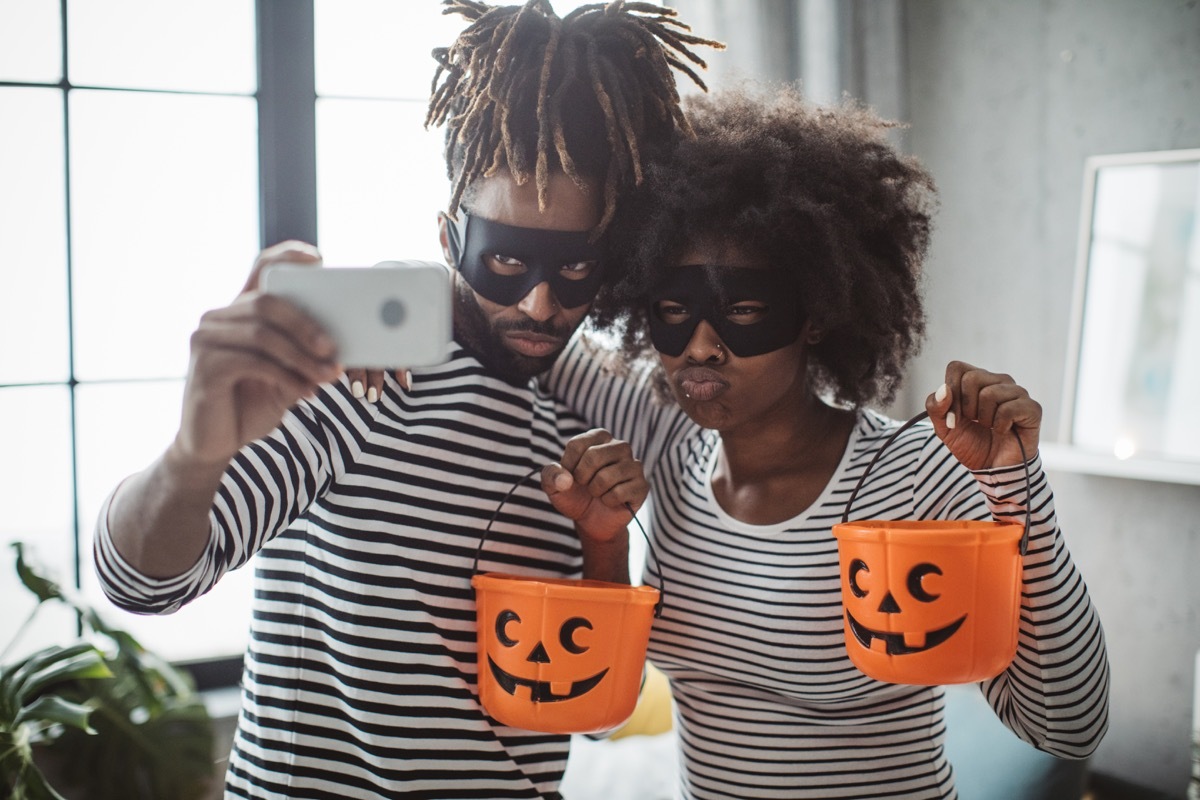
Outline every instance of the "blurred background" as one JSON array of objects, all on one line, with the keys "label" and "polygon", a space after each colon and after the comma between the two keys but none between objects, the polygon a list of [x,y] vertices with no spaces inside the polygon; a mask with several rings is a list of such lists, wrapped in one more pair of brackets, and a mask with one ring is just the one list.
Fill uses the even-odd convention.
[{"label": "blurred background", "polygon": [[[170,618],[138,618],[114,610],[98,593],[91,565],[91,538],[98,508],[117,481],[153,460],[175,431],[190,334],[203,311],[235,297],[259,248],[290,237],[316,242],[329,265],[361,265],[394,258],[440,259],[435,216],[448,198],[439,131],[422,128],[437,46],[449,44],[462,26],[433,0],[211,0],[198,4],[147,0],[0,0],[0,544],[18,540],[150,647],[189,668],[205,688],[236,684],[248,621],[249,573],[230,575],[215,591]],[[708,84],[799,81],[810,98],[828,104],[847,94],[906,124],[895,141],[930,166],[942,193],[926,280],[929,339],[891,413],[917,411],[952,357],[1013,375],[1045,406],[1048,462],[1068,543],[1088,582],[1108,634],[1114,681],[1111,728],[1091,768],[1168,796],[1182,797],[1188,781],[1200,638],[1200,457],[1132,458],[1081,448],[1071,425],[1081,326],[1080,274],[1087,262],[1091,200],[1089,157],[1200,148],[1200,6],[1190,0],[680,0],[672,3],[699,34],[724,40],[730,48],[709,58]],[[12,638],[33,605],[8,567],[7,550],[0,572],[0,649]],[[76,621],[67,613],[43,616],[21,636],[18,652],[71,638]],[[1193,255],[1179,293],[1200,292],[1200,256]],[[1200,299],[1183,311],[1198,325]],[[581,4],[557,0],[560,15]]]}]

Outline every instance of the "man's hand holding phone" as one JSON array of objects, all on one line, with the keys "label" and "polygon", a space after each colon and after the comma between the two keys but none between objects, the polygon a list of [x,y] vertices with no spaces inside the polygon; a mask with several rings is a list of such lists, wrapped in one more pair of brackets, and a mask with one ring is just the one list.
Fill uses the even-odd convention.
[{"label": "man's hand holding phone", "polygon": [[224,464],[243,446],[277,427],[286,411],[300,399],[314,394],[320,384],[337,380],[345,363],[361,369],[431,365],[445,360],[451,338],[451,296],[449,272],[441,265],[424,262],[387,262],[364,268],[322,268],[320,255],[312,245],[290,240],[262,251],[241,294],[230,306],[206,313],[192,339],[192,356],[185,396],[183,422],[176,444],[177,454],[186,456],[190,463]]},{"label": "man's hand holding phone", "polygon": [[269,433],[279,424],[287,410],[302,398],[315,394],[319,385],[336,380],[341,374],[334,341],[312,317],[285,300],[260,291],[259,284],[264,268],[283,262],[319,268],[322,259],[314,246],[289,240],[262,251],[240,295],[228,306],[205,313],[191,339],[191,356],[185,389],[180,430],[168,453],[194,466],[223,467],[242,446]]}]

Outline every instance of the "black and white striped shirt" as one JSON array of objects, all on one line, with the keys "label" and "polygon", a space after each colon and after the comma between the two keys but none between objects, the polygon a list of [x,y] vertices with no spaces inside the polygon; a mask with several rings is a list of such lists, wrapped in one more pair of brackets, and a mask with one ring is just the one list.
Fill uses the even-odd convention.
[{"label": "black and white striped shirt", "polygon": [[[728,516],[715,500],[710,482],[721,444],[719,433],[698,428],[676,407],[655,404],[648,387],[648,371],[622,380],[603,374],[576,343],[550,374],[546,384],[589,420],[631,443],[649,472],[653,498],[650,534],[658,561],[647,559],[646,582],[664,589],[665,611],[652,630],[649,657],[671,680],[681,752],[681,795],[686,798],[953,798],[957,796],[944,749],[943,692],[940,688],[887,684],[866,677],[852,665],[845,650],[837,546],[831,531],[869,460],[899,424],[869,411],[862,412],[838,468],[819,498],[800,516],[777,525],[749,525]],[[1005,672],[981,686],[995,712],[1016,735],[1043,750],[1063,757],[1084,757],[1096,748],[1107,726],[1108,664],[1100,622],[1058,529],[1050,488],[1036,456],[1031,464],[1033,480],[1031,540],[1024,562],[1018,655]],[[855,502],[855,519],[1025,519],[1025,471],[1020,467],[971,473],[957,462],[925,422],[904,432],[877,463]]]},{"label": "black and white striped shirt", "polygon": [[[569,738],[508,728],[487,718],[477,701],[475,604],[470,578],[481,533],[507,491],[532,469],[560,459],[567,440],[588,427],[534,384],[513,386],[487,373],[474,358],[458,348],[444,365],[415,371],[413,390],[403,392],[390,376],[378,404],[353,399],[344,383],[325,387],[317,399],[290,412],[275,433],[244,448],[226,473],[210,514],[211,536],[206,552],[190,571],[171,580],[154,580],[136,572],[117,554],[106,526],[107,506],[101,514],[96,541],[97,570],[106,592],[121,607],[137,612],[168,613],[209,590],[227,570],[239,568],[257,554],[253,620],[243,679],[243,705],[227,776],[227,797],[285,798],[516,798],[557,797]],[[573,526],[552,508],[536,480],[526,481],[505,504],[483,548],[479,570],[577,578],[583,561]]]}]

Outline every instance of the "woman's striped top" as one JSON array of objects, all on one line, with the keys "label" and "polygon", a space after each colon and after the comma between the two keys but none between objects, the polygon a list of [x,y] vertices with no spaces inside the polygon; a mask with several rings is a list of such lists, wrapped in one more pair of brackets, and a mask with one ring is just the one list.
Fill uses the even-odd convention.
[{"label": "woman's striped top", "polygon": [[[647,583],[664,588],[665,610],[652,629],[649,656],[671,679],[681,757],[680,794],[686,798],[955,798],[953,774],[944,752],[943,690],[878,682],[863,675],[850,663],[844,643],[837,546],[831,531],[868,462],[899,424],[869,411],[862,412],[838,468],[819,498],[800,516],[777,525],[747,525],[727,515],[715,500],[710,482],[721,445],[719,433],[697,427],[677,407],[655,404],[648,387],[648,372],[621,380],[601,373],[577,344],[548,376],[547,385],[585,417],[631,443],[649,471],[653,499]],[[1033,480],[1031,541],[1024,562],[1017,658],[1003,674],[980,685],[995,712],[1017,736],[1047,752],[1075,759],[1094,751],[1106,729],[1109,677],[1102,627],[1057,525],[1050,488],[1036,456],[1030,464]],[[1024,468],[970,473],[944,448],[927,421],[902,433],[877,463],[855,502],[854,519],[1024,519],[1026,496]]]},{"label": "woman's striped top", "polygon": [[[354,400],[344,383],[326,387],[316,400],[294,409],[273,434],[244,448],[226,473],[210,514],[211,536],[206,552],[190,571],[171,580],[154,580],[131,569],[115,550],[102,511],[94,550],[100,579],[115,604],[136,612],[169,613],[210,589],[225,572],[254,560],[256,575],[252,628],[243,677],[243,705],[227,775],[227,796],[261,798],[556,798],[567,755],[568,737],[511,729],[489,719],[477,703],[475,603],[470,581],[481,534],[507,491],[528,472],[561,457],[566,441],[588,427],[533,383],[513,386],[489,374],[467,353],[457,348],[448,364],[414,371],[414,388],[404,392],[390,377],[377,404]],[[583,562],[573,525],[552,508],[536,480],[528,480],[506,502],[483,548],[478,570],[577,578]]]}]

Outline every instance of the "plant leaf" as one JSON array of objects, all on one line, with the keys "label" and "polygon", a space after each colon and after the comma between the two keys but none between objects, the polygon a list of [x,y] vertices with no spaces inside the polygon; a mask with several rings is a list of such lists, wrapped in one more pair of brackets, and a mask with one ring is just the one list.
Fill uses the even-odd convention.
[{"label": "plant leaf", "polygon": [[45,695],[24,707],[16,717],[15,724],[20,725],[26,722],[55,722],[82,730],[90,734],[96,733],[87,722],[93,710],[90,706],[69,701],[57,695]]},{"label": "plant leaf", "polygon": [[63,598],[62,591],[56,582],[42,575],[26,561],[23,542],[13,542],[11,546],[16,550],[16,569],[18,576],[23,584],[38,597],[39,602]]},{"label": "plant leaf", "polygon": [[80,643],[69,647],[50,647],[33,654],[15,670],[10,683],[5,689],[10,708],[19,708],[25,705],[26,701],[58,682],[85,679],[110,678],[112,673],[104,661],[102,653],[89,643]]}]

